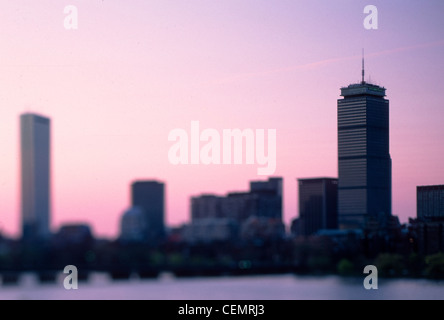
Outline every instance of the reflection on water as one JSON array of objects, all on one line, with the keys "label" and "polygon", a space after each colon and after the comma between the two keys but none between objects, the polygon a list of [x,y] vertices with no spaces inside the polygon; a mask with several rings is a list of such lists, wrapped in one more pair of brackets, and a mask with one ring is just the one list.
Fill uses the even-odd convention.
[{"label": "reflection on water", "polygon": [[439,282],[424,280],[402,279],[388,280],[379,278],[379,290],[365,290],[363,286],[363,278],[342,278],[334,276],[320,277],[305,277],[288,274],[282,275],[227,277],[189,278],[177,278],[170,274],[166,273],[155,279],[140,279],[133,277],[128,280],[112,281],[107,274],[95,273],[90,276],[88,281],[80,282],[78,290],[66,290],[63,285],[63,280],[66,275],[61,273],[57,277],[55,282],[42,284],[34,274],[23,274],[18,284],[10,285],[3,284],[0,288],[0,300],[48,299],[50,300],[67,299],[122,300],[130,299],[141,300],[220,300],[305,300],[320,299],[324,300],[365,299],[400,299],[429,300],[444,299],[444,282]]}]

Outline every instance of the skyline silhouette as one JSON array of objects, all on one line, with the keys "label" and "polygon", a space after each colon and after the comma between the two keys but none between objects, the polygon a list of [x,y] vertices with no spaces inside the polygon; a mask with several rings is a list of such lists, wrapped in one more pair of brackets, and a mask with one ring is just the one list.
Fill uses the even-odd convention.
[{"label": "skyline silhouette", "polygon": [[[150,179],[133,179],[130,184],[131,202],[119,218],[121,233],[109,239],[116,240],[122,237],[125,228],[122,224],[126,215],[142,214],[144,222],[140,227],[135,225],[141,221],[139,217],[135,220],[129,222],[127,232],[131,235],[131,228],[137,227],[143,236],[138,241],[150,241],[155,243],[164,238],[168,228],[177,227],[192,227],[195,222],[203,219],[223,217],[242,220],[243,215],[254,217],[267,217],[271,213],[276,215],[277,220],[284,222],[284,233],[291,234],[293,226],[282,221],[282,203],[283,181],[281,177],[270,176],[267,181],[263,180],[249,181],[252,195],[258,191],[256,200],[250,199],[250,193],[231,190],[226,192],[226,196],[205,193],[189,196],[189,219],[180,226],[165,225],[165,195],[166,182]],[[48,205],[51,201],[51,190],[49,183],[51,172],[50,128],[51,118],[39,114],[25,113],[20,115],[21,127],[22,202],[23,210],[21,215],[22,231],[21,238],[26,239],[48,238],[50,234],[55,235],[65,228],[84,226],[94,229],[94,225],[84,221],[70,222],[62,222],[59,229],[48,230],[51,219],[51,210]],[[341,174],[339,178],[323,178],[319,176],[311,178],[298,178],[299,193],[296,197],[301,201],[301,183],[330,179],[336,185],[335,192],[336,196],[335,209],[330,205],[329,213],[324,213],[324,218],[314,217],[309,219],[336,221],[315,230],[334,229],[366,229],[370,220],[378,217],[378,211],[359,212],[361,223],[350,226],[341,226],[338,183],[341,179]],[[338,135],[346,122],[355,131],[357,119],[365,119],[355,112],[352,117],[344,118],[344,111],[339,110],[346,102],[353,107],[360,102],[362,107],[361,95],[368,98],[368,90],[380,90],[383,97],[386,89],[363,81],[359,84],[353,84],[340,90],[355,90],[352,96],[358,94],[351,102],[347,100],[338,100],[338,113],[343,113],[338,118]],[[358,146],[348,147],[346,155],[362,154],[362,138],[360,133],[353,138],[358,142]],[[272,189],[279,194],[278,208],[266,203],[266,194]],[[345,181],[364,181],[360,175],[357,180],[346,170],[355,170],[357,166],[345,166],[341,169],[348,173],[342,176]],[[364,144],[372,146],[381,142],[381,137],[369,135]],[[307,219],[301,206],[292,221]],[[383,147],[388,150],[388,122],[384,132]],[[388,109],[388,100],[382,100],[387,107],[379,116],[387,122]],[[348,206],[349,212],[363,210],[360,202],[356,207]],[[315,232],[296,231],[297,234],[307,236]],[[390,211],[381,225],[381,229],[392,215]],[[222,199],[230,200],[231,196],[235,202],[223,204]],[[366,169],[368,176],[377,176],[377,172],[372,172]],[[374,107],[371,102],[365,102],[365,108]],[[30,198],[38,191],[37,201]],[[338,144],[339,150],[345,146],[343,142]],[[419,213],[407,218],[415,220]],[[373,115],[378,120],[377,109]],[[428,186],[417,186],[417,188],[425,188]],[[251,207],[255,200],[259,202]],[[373,149],[366,149],[365,154]],[[30,180],[33,187],[28,186]],[[351,198],[355,203],[357,198]],[[370,96],[370,100],[375,98]]]},{"label": "skyline silhouette", "polygon": [[11,2],[1,4],[4,45],[2,56],[0,127],[0,230],[7,235],[18,236],[20,232],[19,126],[18,115],[30,111],[50,116],[52,120],[52,230],[67,222],[88,222],[99,237],[114,237],[118,235],[120,217],[130,204],[129,184],[136,179],[155,178],[166,182],[165,224],[179,225],[190,220],[189,198],[200,193],[222,194],[231,191],[248,189],[248,181],[258,180],[257,166],[240,165],[218,166],[193,165],[174,166],[168,160],[168,133],[175,128],[187,128],[191,121],[198,120],[203,128],[213,128],[220,131],[231,128],[276,129],[277,151],[275,176],[284,177],[283,218],[287,227],[298,214],[297,178],[337,175],[336,101],[340,96],[340,87],[361,80],[361,48],[366,48],[366,81],[386,86],[390,107],[390,152],[393,162],[393,213],[403,222],[416,215],[416,185],[441,185],[444,180],[442,139],[444,135],[442,102],[444,41],[442,37],[444,4],[440,1],[376,3],[380,15],[378,30],[366,30],[363,25],[365,1],[329,3],[309,2],[239,2],[209,3],[201,1],[180,4],[145,2],[129,6],[122,2],[111,3],[100,1],[79,4],[79,29],[68,31],[63,27],[63,6],[48,2],[30,3],[25,10],[22,4]]}]

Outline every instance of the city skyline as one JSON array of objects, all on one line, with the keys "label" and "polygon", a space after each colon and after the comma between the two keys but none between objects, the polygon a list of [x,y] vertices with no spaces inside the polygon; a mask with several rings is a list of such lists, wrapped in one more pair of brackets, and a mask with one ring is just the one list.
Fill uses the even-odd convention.
[{"label": "city skyline", "polygon": [[441,185],[444,180],[442,140],[444,136],[442,98],[444,41],[442,37],[444,4],[438,0],[419,3],[407,1],[375,2],[379,13],[379,29],[367,31],[362,24],[367,1],[345,2],[308,1],[288,2],[243,1],[175,3],[137,2],[131,7],[122,2],[78,1],[79,30],[66,31],[63,26],[63,5],[42,1],[24,6],[14,2],[0,5],[5,43],[2,58],[0,129],[0,230],[7,235],[20,235],[19,123],[16,117],[27,111],[44,114],[55,120],[53,125],[52,210],[51,225],[53,230],[67,222],[88,222],[97,236],[118,236],[120,216],[130,205],[129,183],[136,179],[157,179],[166,182],[165,225],[176,225],[190,221],[189,200],[192,195],[204,193],[224,194],[231,191],[248,189],[248,181],[262,179],[256,173],[257,166],[241,165],[193,165],[174,166],[168,160],[168,133],[175,128],[187,128],[191,121],[199,121],[203,128],[214,128],[220,132],[228,128],[276,129],[277,151],[275,176],[284,177],[283,218],[287,226],[298,214],[296,177],[337,176],[336,100],[340,97],[340,87],[361,80],[361,47],[366,49],[366,82],[385,85],[390,103],[390,152],[393,162],[393,215],[399,216],[402,222],[416,215],[416,185]]}]

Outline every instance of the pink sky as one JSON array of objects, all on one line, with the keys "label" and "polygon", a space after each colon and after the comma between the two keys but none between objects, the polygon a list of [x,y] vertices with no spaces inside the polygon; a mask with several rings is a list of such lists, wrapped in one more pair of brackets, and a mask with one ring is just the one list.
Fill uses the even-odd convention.
[{"label": "pink sky", "polygon": [[[134,179],[155,178],[166,182],[167,197],[166,223],[173,226],[189,221],[189,196],[205,192],[224,193],[236,190],[247,190],[249,181],[267,178],[257,175],[257,165],[202,165],[172,166],[168,160],[168,133],[177,127],[189,131],[191,120],[199,120],[201,128],[228,129],[232,128],[277,129],[277,169],[274,175],[284,177],[284,219],[287,224],[297,215],[296,178],[337,175],[336,101],[340,98],[340,87],[360,80],[361,49],[365,47],[367,80],[386,87],[390,103],[391,153],[393,164],[393,211],[403,222],[416,215],[416,185],[444,184],[444,125],[444,107],[441,97],[444,91],[444,25],[442,0],[419,1],[373,1],[379,12],[379,30],[366,30],[363,26],[365,1],[205,0],[175,1],[121,0],[74,0],[69,2],[44,0],[3,1],[0,5],[0,214],[0,229],[11,236],[20,234],[19,179],[19,115],[26,110],[41,113],[52,119],[52,208],[52,228],[55,232],[61,224],[76,221],[91,223],[96,236],[114,237],[118,235],[120,217],[129,204],[129,186]],[[65,5],[76,5],[79,13],[79,29],[71,32],[63,28]]]}]

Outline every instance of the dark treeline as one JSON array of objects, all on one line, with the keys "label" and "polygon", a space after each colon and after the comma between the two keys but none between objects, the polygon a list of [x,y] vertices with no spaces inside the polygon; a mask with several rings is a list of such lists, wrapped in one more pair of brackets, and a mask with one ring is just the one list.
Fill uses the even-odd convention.
[{"label": "dark treeline", "polygon": [[2,238],[0,242],[0,271],[5,282],[15,274],[27,271],[38,272],[42,280],[56,272],[61,273],[66,265],[76,265],[80,277],[87,277],[89,272],[99,271],[109,273],[113,279],[125,279],[136,273],[140,278],[153,278],[165,271],[171,272],[178,276],[205,276],[285,273],[308,274],[338,274],[344,276],[362,275],[365,265],[376,265],[380,277],[424,277],[438,279],[444,278],[444,254],[440,252],[429,254],[423,254],[419,251],[415,232],[411,230],[403,233],[402,229],[379,234],[366,232],[360,235],[353,233],[346,234],[340,237],[326,236],[296,237],[245,240],[237,239],[230,241],[206,243],[188,243],[181,241],[166,240],[155,245],[146,243],[125,242],[117,240],[101,240],[88,237],[74,242],[56,238],[39,242],[27,242]]}]

